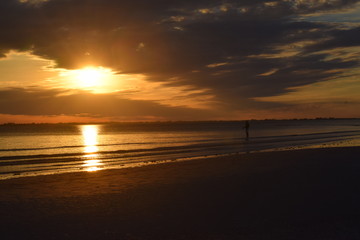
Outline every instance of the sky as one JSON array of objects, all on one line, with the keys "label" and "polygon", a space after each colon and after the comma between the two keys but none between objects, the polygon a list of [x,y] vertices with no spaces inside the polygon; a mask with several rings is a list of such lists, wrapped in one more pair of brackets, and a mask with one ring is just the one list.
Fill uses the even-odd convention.
[{"label": "sky", "polygon": [[328,117],[345,118],[360,118],[360,0],[122,0],[0,0],[0,123],[63,122],[152,121],[275,119]]}]

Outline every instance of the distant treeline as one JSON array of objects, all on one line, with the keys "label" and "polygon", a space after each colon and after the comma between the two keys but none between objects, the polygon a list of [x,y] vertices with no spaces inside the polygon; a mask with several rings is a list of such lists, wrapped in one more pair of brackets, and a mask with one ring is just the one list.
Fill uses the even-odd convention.
[{"label": "distant treeline", "polygon": [[[123,122],[75,122],[61,123],[63,122],[55,123],[15,123],[11,122],[0,124],[0,126],[10,126],[14,125],[18,126],[25,125],[47,125],[51,126],[56,125],[83,125],[106,124],[124,124],[128,125],[135,124],[133,125],[142,124],[157,124],[176,123],[180,124],[183,123],[187,124],[192,123],[202,123],[225,122],[242,122],[247,120],[204,120],[202,121],[145,121]],[[323,117],[319,117],[317,118],[304,118],[282,119],[248,119],[251,121],[295,121],[316,120],[360,120],[360,118],[337,118],[329,117],[325,118]]]}]

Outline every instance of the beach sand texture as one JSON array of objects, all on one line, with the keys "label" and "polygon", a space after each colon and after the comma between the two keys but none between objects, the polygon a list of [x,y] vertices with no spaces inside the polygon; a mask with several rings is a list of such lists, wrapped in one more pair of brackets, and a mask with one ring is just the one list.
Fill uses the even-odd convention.
[{"label": "beach sand texture", "polygon": [[0,206],[1,218],[0,223],[1,239],[329,239],[360,239],[360,147],[343,148],[314,149],[274,152],[254,153],[145,166],[135,168],[21,178],[0,181]]}]

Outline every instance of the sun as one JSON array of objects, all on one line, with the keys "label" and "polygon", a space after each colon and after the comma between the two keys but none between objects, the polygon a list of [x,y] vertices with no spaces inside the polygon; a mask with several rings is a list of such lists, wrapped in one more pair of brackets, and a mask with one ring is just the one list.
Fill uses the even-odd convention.
[{"label": "sun", "polygon": [[81,90],[89,92],[96,94],[111,93],[129,90],[130,89],[134,89],[135,83],[138,84],[145,78],[143,75],[135,74],[124,74],[119,71],[116,71],[110,68],[99,66],[85,66],[82,68],[69,70],[67,69],[60,69],[57,77],[48,79],[49,83],[53,83],[53,87],[68,89]]},{"label": "sun", "polygon": [[82,69],[76,70],[75,77],[79,86],[79,87],[86,88],[90,88],[97,87],[101,86],[103,82],[108,75],[108,70],[100,67],[87,67]]},{"label": "sun", "polygon": [[116,72],[111,69],[100,66],[87,66],[80,69],[71,70],[63,69],[59,75],[59,79],[63,80],[63,86],[67,88],[78,89],[99,93],[104,92],[108,92],[108,89],[114,88],[114,80],[117,76]]}]

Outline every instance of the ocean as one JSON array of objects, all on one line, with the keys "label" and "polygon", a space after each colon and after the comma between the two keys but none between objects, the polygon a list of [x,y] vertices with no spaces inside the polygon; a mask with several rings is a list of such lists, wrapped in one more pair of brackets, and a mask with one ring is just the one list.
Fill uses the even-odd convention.
[{"label": "ocean", "polygon": [[360,146],[360,119],[318,119],[314,120],[250,120],[250,138],[246,139],[243,121],[176,122],[113,123],[101,124],[8,124],[0,125],[0,179],[85,171],[92,172],[106,169],[132,167],[165,162],[187,160],[212,156],[265,151],[288,150],[306,148]]}]

